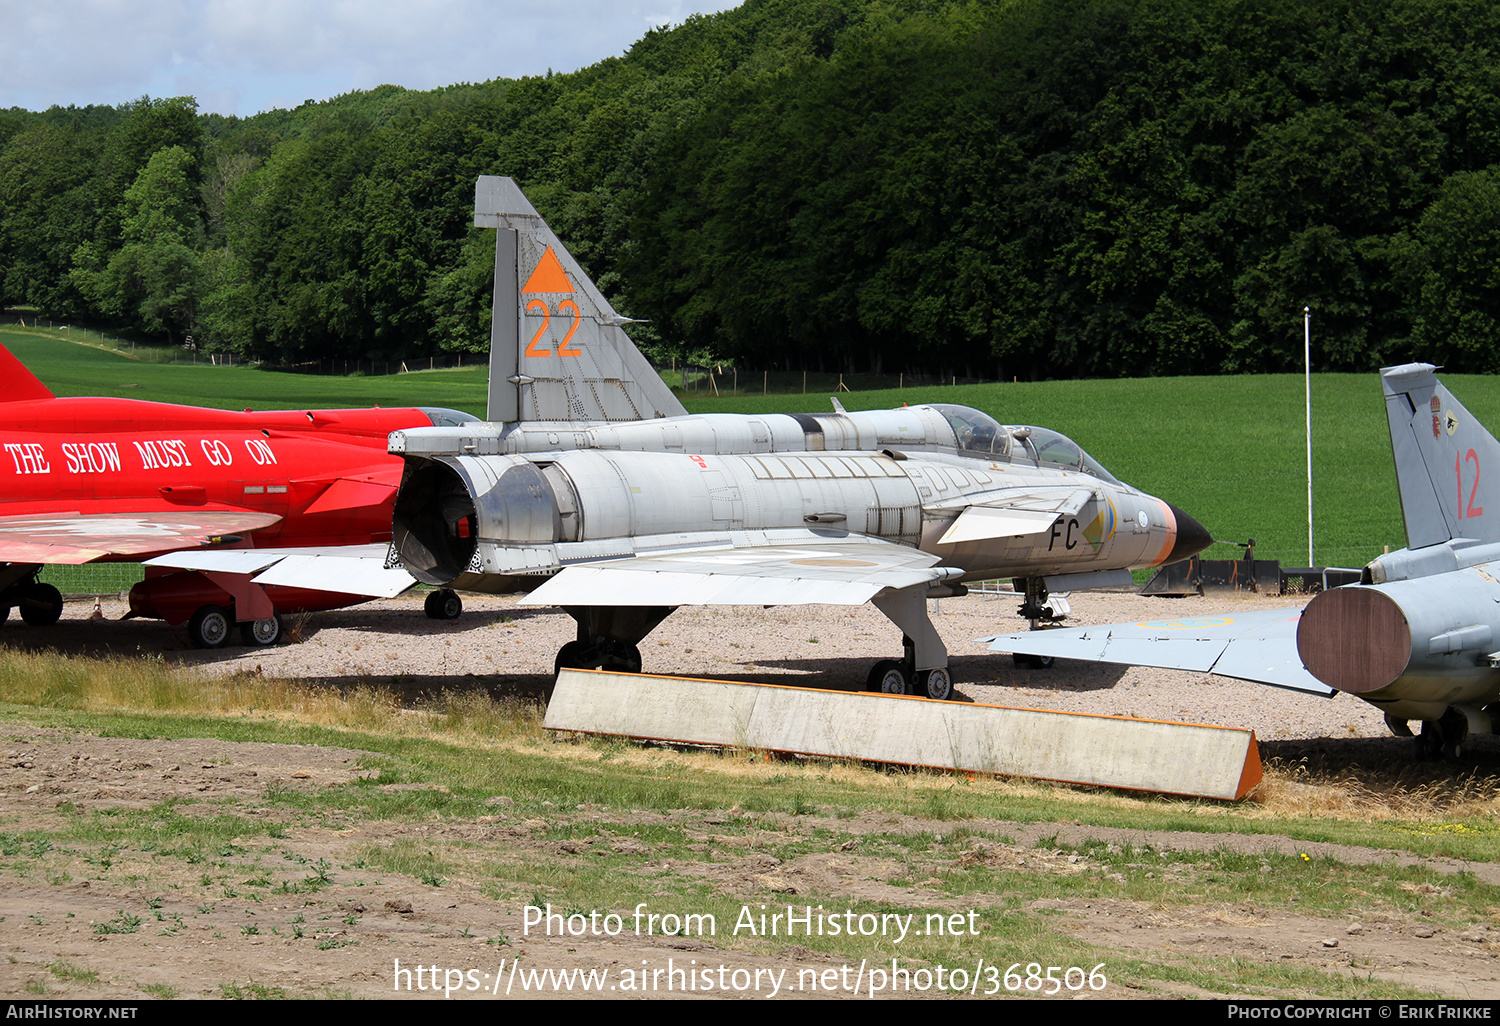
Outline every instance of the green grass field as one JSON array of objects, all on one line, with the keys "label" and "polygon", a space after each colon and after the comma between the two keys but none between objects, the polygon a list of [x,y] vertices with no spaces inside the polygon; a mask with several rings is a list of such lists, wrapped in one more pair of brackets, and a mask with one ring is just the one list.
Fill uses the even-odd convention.
[{"label": "green grass field", "polygon": [[[1005,422],[1043,425],[1069,434],[1121,479],[1179,506],[1202,521],[1216,538],[1228,541],[1258,540],[1257,556],[1302,566],[1307,558],[1306,489],[1302,379],[1294,374],[909,387],[842,394],[841,400],[848,409],[889,408],[903,403],[946,402],[975,406]],[[451,407],[482,415],[487,372],[483,366],[378,377],[298,375],[235,367],[151,363],[67,340],[59,330],[0,328],[2,342],[59,395],[105,395],[229,408],[326,408],[418,405]],[[1405,545],[1377,376],[1322,374],[1313,377],[1315,559],[1318,564],[1358,566],[1383,550]],[[691,412],[802,412],[829,409],[826,396],[793,394],[715,396],[701,391],[683,396]],[[1443,380],[1482,422],[1500,427],[1500,379],[1455,374]],[[1227,559],[1238,550],[1219,546],[1207,554]]]}]

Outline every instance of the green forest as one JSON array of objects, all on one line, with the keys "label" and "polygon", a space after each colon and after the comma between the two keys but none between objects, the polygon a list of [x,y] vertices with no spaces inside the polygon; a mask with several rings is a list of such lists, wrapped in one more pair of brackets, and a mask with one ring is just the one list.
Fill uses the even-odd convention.
[{"label": "green forest", "polygon": [[649,321],[631,332],[655,359],[712,359],[747,369],[917,372],[1004,380],[1261,372],[1301,369],[1304,305],[1314,310],[1314,370],[1355,372],[1420,358],[1472,373],[1500,371],[1500,59],[1500,4],[1474,0],[747,0],[742,7],[646,34],[623,55],[575,72],[415,92],[391,85],[242,118],[200,113],[192,97],[142,98],[119,105],[0,111],[0,304],[46,314],[282,366],[328,358],[397,359],[486,349],[494,233],[470,228],[475,175],[512,175],[622,313]]}]

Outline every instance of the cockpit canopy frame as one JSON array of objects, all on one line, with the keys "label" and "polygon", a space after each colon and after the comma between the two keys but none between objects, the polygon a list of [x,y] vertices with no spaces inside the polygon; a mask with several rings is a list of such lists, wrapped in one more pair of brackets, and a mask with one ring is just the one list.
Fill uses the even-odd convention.
[{"label": "cockpit canopy frame", "polygon": [[930,408],[942,414],[954,432],[956,449],[963,455],[1002,462],[1030,464],[1039,467],[1082,472],[1112,483],[1120,483],[1102,465],[1068,437],[1054,430],[1030,425],[1003,426],[991,416],[974,408],[953,404],[931,404]]}]

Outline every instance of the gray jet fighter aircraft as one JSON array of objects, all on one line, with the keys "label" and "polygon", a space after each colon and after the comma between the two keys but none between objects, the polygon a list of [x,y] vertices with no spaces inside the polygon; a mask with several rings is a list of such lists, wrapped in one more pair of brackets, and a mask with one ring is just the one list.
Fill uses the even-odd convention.
[{"label": "gray jet fighter aircraft", "polygon": [[1410,737],[1409,719],[1423,721],[1416,754],[1458,757],[1469,732],[1491,732],[1500,708],[1500,503],[1500,444],[1435,378],[1432,364],[1412,364],[1383,369],[1381,375],[1408,547],[1379,557],[1364,567],[1360,583],[1322,592],[1302,611],[1283,610],[1046,631],[989,638],[993,651],[1195,670],[1321,694],[1350,693],[1381,709],[1392,732]]},{"label": "gray jet fighter aircraft", "polygon": [[1047,592],[1129,581],[1128,570],[1184,558],[1209,544],[1207,532],[1190,516],[1115,479],[1070,439],[1044,428],[1003,426],[981,411],[947,404],[858,412],[805,415],[688,415],[621,329],[628,321],[616,314],[510,179],[483,177],[476,187],[476,226],[498,228],[488,423],[394,432],[389,449],[407,460],[394,514],[393,547],[401,564],[422,582],[484,592],[529,591],[528,604],[561,606],[577,620],[578,636],[557,654],[557,666],[642,669],[638,643],[680,604],[874,604],[903,631],[904,658],[876,662],[868,678],[872,689],[947,699],[953,690],[945,647],[927,616],[926,598],[961,593],[965,579],[1024,578],[1024,614],[1035,621],[1055,617]]}]

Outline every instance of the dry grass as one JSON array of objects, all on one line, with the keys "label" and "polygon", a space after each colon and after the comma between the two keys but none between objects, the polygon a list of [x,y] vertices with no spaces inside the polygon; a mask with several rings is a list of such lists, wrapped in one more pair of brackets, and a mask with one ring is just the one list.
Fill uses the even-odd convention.
[{"label": "dry grass", "polygon": [[1472,772],[1456,777],[1444,763],[1402,763],[1378,768],[1365,764],[1356,771],[1346,766],[1309,764],[1306,759],[1292,764],[1273,760],[1266,765],[1264,781],[1252,797],[1266,813],[1279,817],[1297,816],[1372,821],[1402,820],[1423,822],[1438,819],[1491,819],[1500,815],[1500,777]]},{"label": "dry grass", "polygon": [[403,708],[395,692],[369,687],[338,689],[310,687],[303,682],[264,676],[255,671],[214,678],[173,667],[159,658],[120,658],[102,659],[0,651],[0,701],[97,713],[134,713],[158,715],[256,717],[393,736],[434,736],[471,743],[491,743],[513,740],[540,741],[542,711],[536,704],[512,699],[496,700],[484,693],[452,692],[439,695],[417,714]]},{"label": "dry grass", "polygon": [[[0,652],[0,701],[89,712],[187,716],[256,717],[396,737],[425,737],[489,748],[518,750],[546,744],[554,757],[659,771],[672,766],[750,781],[790,777],[893,794],[952,792],[957,802],[1001,796],[1100,809],[1140,810],[1142,802],[1171,803],[1171,799],[1032,781],[926,771],[892,772],[848,760],[787,760],[744,749],[663,749],[610,740],[572,737],[573,744],[558,744],[542,727],[544,710],[538,703],[468,690],[441,693],[416,710],[404,708],[394,691],[365,686],[337,690],[251,672],[212,678],[171,666],[160,658],[92,658],[5,651]],[[1181,811],[1196,818],[1249,820],[1310,818],[1433,825],[1422,830],[1486,830],[1485,821],[1500,817],[1500,777],[1473,773],[1456,777],[1440,763],[1395,763],[1374,769],[1367,761],[1356,767],[1323,757],[1267,761],[1264,780],[1249,802],[1223,805],[1182,800]]]}]

